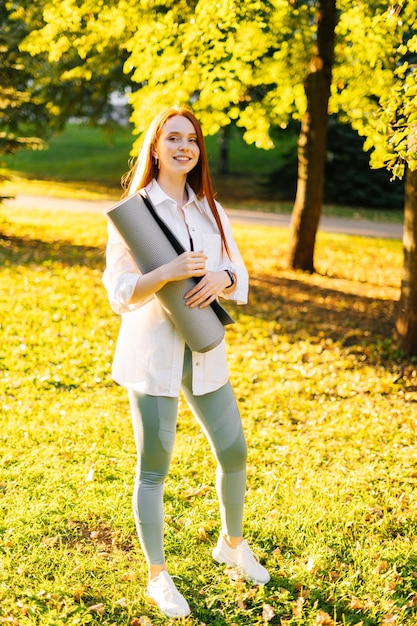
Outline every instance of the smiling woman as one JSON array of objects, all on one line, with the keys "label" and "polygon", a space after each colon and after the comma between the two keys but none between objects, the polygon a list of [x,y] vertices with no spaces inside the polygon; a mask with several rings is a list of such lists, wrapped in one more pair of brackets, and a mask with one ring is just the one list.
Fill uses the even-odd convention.
[{"label": "smiling woman", "polygon": [[125,181],[129,197],[144,188],[158,215],[173,232],[185,251],[173,259],[145,273],[140,272],[124,240],[110,222],[107,250],[107,265],[103,278],[113,310],[123,316],[113,366],[113,378],[128,390],[138,457],[134,497],[134,514],[139,537],[149,568],[148,596],[167,617],[185,617],[191,612],[188,603],[176,588],[167,571],[163,543],[164,512],[163,507],[164,482],[168,473],[174,444],[180,389],[209,441],[217,461],[217,485],[222,531],[212,555],[216,561],[237,567],[246,578],[257,585],[269,582],[269,573],[256,560],[242,535],[243,508],[246,488],[246,444],[237,403],[230,385],[224,340],[202,354],[192,351],[171,321],[156,295],[166,285],[192,278],[199,280],[184,293],[185,306],[205,309],[221,296],[242,304],[247,302],[248,274],[232,234],[229,221],[222,207],[215,201],[201,127],[191,111],[184,107],[173,107],[157,116],[148,130],[136,165]]},{"label": "smiling woman", "polygon": [[[167,120],[162,129],[153,153],[153,157],[157,161],[159,170],[158,183],[167,193],[176,199],[178,208],[182,208],[188,198],[185,183],[187,174],[197,165],[200,154],[200,150],[193,124],[189,119],[178,115]],[[175,198],[175,194],[178,187],[178,181],[181,181],[180,173],[183,177],[182,190],[182,197]],[[173,193],[170,193],[171,188]]]}]

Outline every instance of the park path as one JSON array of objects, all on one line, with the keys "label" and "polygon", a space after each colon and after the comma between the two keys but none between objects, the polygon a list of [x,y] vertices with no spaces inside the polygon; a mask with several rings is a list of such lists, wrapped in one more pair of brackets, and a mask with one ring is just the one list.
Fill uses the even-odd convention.
[{"label": "park path", "polygon": [[[397,239],[402,239],[403,229],[403,224],[350,219],[321,217],[319,230],[323,232],[380,238]],[[58,210],[99,213],[103,214],[115,204],[115,200],[83,200],[64,198],[24,195],[18,195],[14,198],[4,201],[4,206],[12,208],[16,207],[38,209]],[[263,212],[225,209],[232,223],[241,224],[254,224],[267,226],[288,227],[290,222],[290,216]]]}]

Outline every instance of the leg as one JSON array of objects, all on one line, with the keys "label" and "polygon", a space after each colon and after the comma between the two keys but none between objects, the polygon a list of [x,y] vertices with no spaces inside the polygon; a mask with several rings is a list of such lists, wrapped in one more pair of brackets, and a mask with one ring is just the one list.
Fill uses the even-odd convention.
[{"label": "leg", "polygon": [[155,577],[165,566],[165,562],[163,546],[163,532],[164,520],[163,503],[164,483],[169,469],[175,437],[178,402],[177,398],[160,397],[141,394],[129,390],[129,397],[132,415],[133,427],[138,458],[133,501],[135,521],[141,545],[148,563],[151,578]]},{"label": "leg", "polygon": [[247,449],[238,408],[230,383],[211,393],[200,396],[193,396],[191,389],[191,353],[186,351],[184,366],[183,385],[184,394],[202,428],[206,434],[218,463],[216,483],[222,522],[222,533],[217,544],[212,553],[214,560],[238,568],[244,577],[256,584],[265,584],[271,579],[266,569],[258,563],[246,541],[242,538],[242,525],[244,502],[246,487],[246,467]]},{"label": "leg", "polygon": [[190,609],[187,602],[177,589],[166,569],[163,546],[163,531],[164,521],[163,504],[164,482],[169,469],[175,437],[178,402],[177,398],[162,397],[139,394],[129,390],[129,395],[138,460],[133,499],[135,521],[141,545],[149,567],[149,580],[146,593],[151,602],[155,603],[161,612],[171,618],[181,618],[189,615]]},{"label": "leg", "polygon": [[207,437],[217,461],[216,484],[219,501],[223,533],[239,543],[242,535],[242,525],[244,502],[246,487],[246,466],[247,450],[239,410],[230,383],[225,385],[217,391],[200,396],[194,396],[191,391],[191,352],[186,350],[184,363],[183,390],[186,399]]}]

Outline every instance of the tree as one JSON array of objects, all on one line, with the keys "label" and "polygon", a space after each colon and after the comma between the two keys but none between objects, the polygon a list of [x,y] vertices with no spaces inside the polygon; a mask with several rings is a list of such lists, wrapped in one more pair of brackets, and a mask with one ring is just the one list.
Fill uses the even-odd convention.
[{"label": "tree", "polygon": [[9,3],[12,10],[10,17],[13,23],[24,21],[27,31],[25,39],[20,42],[20,50],[31,60],[34,68],[32,93],[49,111],[49,122],[53,130],[60,130],[69,118],[82,118],[90,124],[106,127],[113,125],[111,95],[115,92],[124,93],[130,77],[123,70],[126,54],[119,42],[123,39],[124,19],[116,14],[113,5],[105,7],[103,2],[85,2],[78,8],[77,3],[66,0],[58,3],[41,0],[35,3],[31,0],[14,0]]},{"label": "tree", "polygon": [[328,105],[332,76],[336,19],[336,0],[319,0],[317,10],[317,42],[314,47],[305,83],[306,100],[307,106],[302,121],[301,132],[298,143],[298,177],[296,197],[291,220],[288,264],[292,268],[314,272],[313,260],[316,235],[322,208],[328,115]]},{"label": "tree", "polygon": [[417,352],[417,199],[417,170],[412,171],[409,167],[406,172],[405,187],[404,234],[403,241],[404,260],[402,276],[401,294],[397,309],[395,324],[397,337],[402,350],[408,354],[416,356]]},{"label": "tree", "polygon": [[394,175],[401,177],[405,171],[405,191],[403,247],[404,259],[400,299],[397,308],[395,324],[397,338],[402,349],[408,354],[417,356],[417,16],[417,2],[410,2],[405,6],[397,8],[399,14],[404,7],[403,17],[408,27],[402,42],[404,46],[402,62],[395,72],[396,79],[390,92],[388,92],[382,102],[384,106],[378,118],[378,130],[383,139],[388,139],[385,144],[385,149],[379,145],[374,155],[375,162],[378,158],[393,171]]},{"label": "tree", "polygon": [[308,59],[307,49],[314,37],[311,21],[312,2],[293,0],[248,0],[243,3],[236,0],[168,0],[162,4],[148,0],[109,0],[101,2],[66,0],[57,3],[51,0],[44,0],[43,24],[32,29],[24,48],[35,55],[47,53],[50,64],[57,63],[69,55],[77,53],[79,61],[63,75],[64,81],[74,77],[85,79],[91,78],[92,68],[107,67],[108,50],[118,48],[131,89],[132,119],[137,134],[141,134],[156,111],[175,102],[190,102],[208,134],[218,133],[219,129],[234,123],[245,129],[244,140],[264,148],[272,147],[269,131],[270,124],[286,124],[290,116],[299,117],[305,101],[302,85],[303,71]]},{"label": "tree", "polygon": [[[244,140],[264,148],[272,147],[269,131],[271,125],[285,126],[292,119],[303,121],[299,145],[300,168],[298,193],[294,211],[290,265],[314,271],[314,246],[321,209],[325,138],[328,112],[336,115],[366,137],[365,149],[373,149],[372,163],[390,166],[395,175],[400,175],[405,163],[414,172],[414,161],[407,148],[408,137],[415,109],[415,73],[404,60],[404,55],[415,52],[416,0],[400,2],[387,12],[386,0],[353,3],[348,0],[337,0],[338,19],[332,81],[333,36],[336,17],[334,0],[248,0],[243,3],[236,0],[168,0],[162,4],[149,0],[63,0],[59,2],[43,0],[43,23],[32,30],[25,47],[36,55],[48,54],[49,63],[70,63],[60,78],[64,81],[79,80],[82,87],[90,80],[99,82],[102,69],[109,70],[119,54],[124,61],[124,70],[131,82],[132,120],[137,134],[141,134],[156,110],[175,101],[191,102],[207,133],[212,134],[233,123],[244,128]],[[398,114],[398,96],[411,101],[408,109]],[[49,84],[56,89],[57,80]]]},{"label": "tree", "polygon": [[73,50],[87,60],[76,67],[77,76],[83,76],[91,64],[109,44],[109,16],[116,25],[111,31],[113,38],[128,55],[124,67],[136,87],[131,93],[132,119],[136,133],[141,134],[148,124],[155,111],[176,101],[191,103],[207,134],[213,134],[233,124],[243,128],[245,141],[266,149],[273,146],[269,133],[271,125],[286,126],[292,118],[303,122],[299,145],[300,174],[298,195],[294,211],[291,264],[312,271],[315,238],[321,210],[326,132],[336,16],[336,0],[271,0],[267,1],[249,0],[243,3],[236,0],[168,0],[164,3],[134,2],[127,6],[125,0],[92,5],[91,1],[64,0],[59,4],[48,1],[44,14],[45,26],[30,34],[27,46],[35,53],[48,51],[50,61],[59,61]]},{"label": "tree", "polygon": [[[36,32],[45,27],[44,14],[48,10],[47,1],[15,0],[0,4],[0,154],[10,154],[20,149],[41,149],[46,146],[45,142],[53,132],[59,132],[70,117],[81,117],[93,124],[108,126],[113,123],[110,95],[122,85],[123,91],[128,80],[123,71],[124,59],[117,44],[109,37],[105,56],[98,64],[98,56],[94,57],[92,64],[83,55],[83,51],[71,47],[70,40],[67,52],[55,60],[49,58],[49,50],[40,50],[35,54],[27,50],[24,43],[31,32]],[[76,72],[84,61],[87,65],[81,77]],[[64,48],[62,40],[59,45]]]},{"label": "tree", "polygon": [[[0,4],[0,154],[11,154],[22,148],[31,149],[43,148],[43,142],[37,135],[45,135],[47,131],[46,121],[43,108],[36,100],[31,98],[30,85],[32,78],[32,74],[19,50],[19,43],[27,35],[23,23],[11,23],[9,19],[9,12],[6,4]],[[0,182],[6,180],[6,176],[0,176]]]},{"label": "tree", "polygon": [[[405,177],[404,230],[403,242],[404,260],[401,293],[396,315],[396,334],[400,347],[409,355],[417,355],[417,156],[417,0],[411,0],[398,3],[375,15],[366,14],[362,12],[366,5],[344,13],[342,22],[350,16],[355,26],[350,25],[350,47],[345,49],[354,66],[359,64],[361,71],[360,85],[355,89],[346,90],[339,95],[338,103],[354,127],[366,137],[365,148],[372,149],[371,164],[375,167],[387,167],[395,177]],[[348,64],[344,64],[338,81],[353,81],[353,71],[348,78]],[[365,35],[367,43],[366,52],[361,45]],[[352,96],[348,102],[347,92]]]}]

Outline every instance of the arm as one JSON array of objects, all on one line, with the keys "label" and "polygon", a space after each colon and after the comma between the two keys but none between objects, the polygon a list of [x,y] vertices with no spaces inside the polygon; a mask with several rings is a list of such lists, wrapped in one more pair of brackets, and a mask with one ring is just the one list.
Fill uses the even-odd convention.
[{"label": "arm", "polygon": [[130,254],[122,238],[112,224],[108,223],[108,239],[106,251],[106,267],[103,277],[103,282],[106,288],[112,309],[119,314],[135,310],[147,303],[164,285],[173,280],[179,280],[193,276],[203,276],[205,272],[205,255],[201,252],[186,252],[167,264],[145,274],[141,274]]},{"label": "arm", "polygon": [[[217,262],[217,267],[212,265],[211,269],[216,271],[207,271],[203,279],[186,294],[186,303],[192,307],[199,306],[203,308],[209,305],[220,296],[227,298],[241,304],[247,303],[248,283],[248,274],[244,263],[232,233],[230,222],[223,208],[217,202],[217,207],[223,226],[230,251],[230,259],[224,250]],[[209,212],[207,205],[205,210]]]},{"label": "arm", "polygon": [[236,284],[230,285],[230,278],[227,272],[222,270],[216,272],[210,271],[206,272],[203,279],[192,288],[186,295],[186,304],[192,308],[199,306],[200,308],[204,308],[209,305],[221,294],[234,291],[236,287]]},{"label": "arm", "polygon": [[161,266],[150,272],[140,276],[137,281],[129,303],[132,304],[148,299],[156,293],[165,285],[169,282],[182,280],[187,278],[204,276],[205,272],[205,264],[206,256],[200,251],[198,252],[185,252],[170,262]]}]

